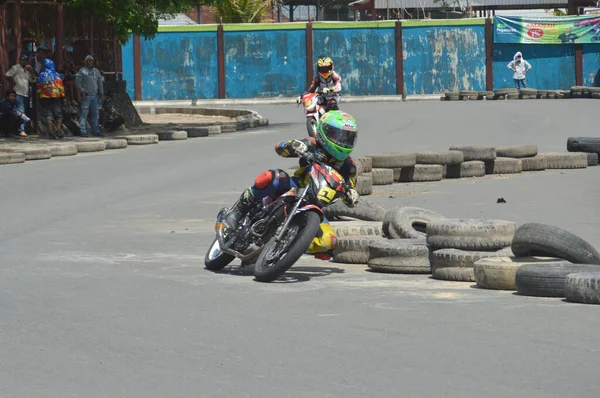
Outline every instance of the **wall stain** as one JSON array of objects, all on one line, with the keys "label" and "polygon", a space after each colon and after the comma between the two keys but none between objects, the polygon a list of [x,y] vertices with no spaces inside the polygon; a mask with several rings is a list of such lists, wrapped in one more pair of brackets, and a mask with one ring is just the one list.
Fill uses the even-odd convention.
[{"label": "wall stain", "polygon": [[479,91],[485,89],[485,34],[483,26],[452,26],[450,27],[418,27],[412,28],[408,27],[403,29],[403,48],[405,83],[406,94],[423,94],[442,93],[446,91],[472,90]]}]

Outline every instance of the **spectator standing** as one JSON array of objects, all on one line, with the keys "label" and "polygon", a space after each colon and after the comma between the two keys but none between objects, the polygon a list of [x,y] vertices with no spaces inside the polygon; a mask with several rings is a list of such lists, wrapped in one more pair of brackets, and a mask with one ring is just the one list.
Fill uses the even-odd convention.
[{"label": "spectator standing", "polygon": [[4,99],[0,101],[0,135],[8,136],[13,135],[17,135],[21,137],[27,137],[27,135],[20,134],[20,129],[23,123],[32,123],[30,118],[18,108],[17,101],[17,94],[15,90],[10,89],[6,91]]},{"label": "spectator standing", "polygon": [[[22,113],[27,114],[29,106],[29,84],[34,81],[33,76],[33,68],[28,63],[30,57],[26,54],[22,54],[19,59],[19,63],[11,67],[6,74],[6,76],[11,86],[11,88],[15,90],[16,94],[16,101],[19,109]],[[25,132],[25,125],[21,124],[19,128],[19,135],[23,137],[28,136]]]},{"label": "spectator standing", "polygon": [[526,81],[526,75],[532,68],[530,64],[525,60],[524,60],[521,52],[517,52],[514,56],[512,61],[507,65],[508,69],[513,70],[513,77],[515,85],[520,94],[521,85],[523,88],[527,88]]},{"label": "spectator standing", "polygon": [[104,99],[103,82],[102,74],[95,66],[95,60],[91,54],[85,57],[85,66],[80,69],[76,75],[76,84],[77,88],[80,92],[81,99],[80,104],[80,122],[81,136],[87,136],[87,119],[89,114],[91,118],[92,134],[95,136],[102,136],[99,127],[99,106]]},{"label": "spectator standing", "polygon": [[[47,57],[44,61],[44,69],[37,79],[37,91],[40,108],[39,115],[47,122],[50,138],[63,138],[62,127],[62,122],[63,118],[62,111],[62,102],[65,97],[65,91],[63,82],[61,76],[56,72],[54,62]],[[57,121],[57,126],[54,130],[53,119]]]}]

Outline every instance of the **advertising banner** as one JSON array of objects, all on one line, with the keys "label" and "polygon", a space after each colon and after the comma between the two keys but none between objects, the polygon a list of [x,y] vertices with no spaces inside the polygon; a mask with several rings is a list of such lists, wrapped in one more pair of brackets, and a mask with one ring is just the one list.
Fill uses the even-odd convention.
[{"label": "advertising banner", "polygon": [[600,15],[594,16],[575,16],[530,18],[522,17],[494,17],[494,43],[546,44],[600,43]]}]

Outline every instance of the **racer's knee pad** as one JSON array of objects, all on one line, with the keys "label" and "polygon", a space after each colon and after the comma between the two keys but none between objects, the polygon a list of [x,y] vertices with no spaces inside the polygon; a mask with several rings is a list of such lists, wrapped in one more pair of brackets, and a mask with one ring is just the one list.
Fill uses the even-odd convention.
[{"label": "racer's knee pad", "polygon": [[335,233],[328,222],[324,222],[320,224],[320,229],[315,237],[312,241],[309,247],[307,252],[310,254],[314,254],[328,252],[335,248],[336,237]]},{"label": "racer's knee pad", "polygon": [[274,179],[274,174],[273,170],[267,170],[256,177],[254,184],[254,187],[261,190],[266,188],[270,184],[271,184]]}]

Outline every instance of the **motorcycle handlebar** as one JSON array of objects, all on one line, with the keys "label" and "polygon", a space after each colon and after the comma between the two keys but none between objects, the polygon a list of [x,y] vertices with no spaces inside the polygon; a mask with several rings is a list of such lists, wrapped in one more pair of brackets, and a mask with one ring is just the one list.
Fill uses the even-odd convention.
[{"label": "motorcycle handlebar", "polygon": [[[299,157],[304,159],[305,160],[312,166],[313,163],[323,163],[324,161],[325,160],[320,157],[319,158],[316,154],[309,152],[299,152],[301,153],[297,153]],[[341,182],[342,186],[343,186],[345,191],[349,191],[351,188],[348,182],[343,178]]]}]

